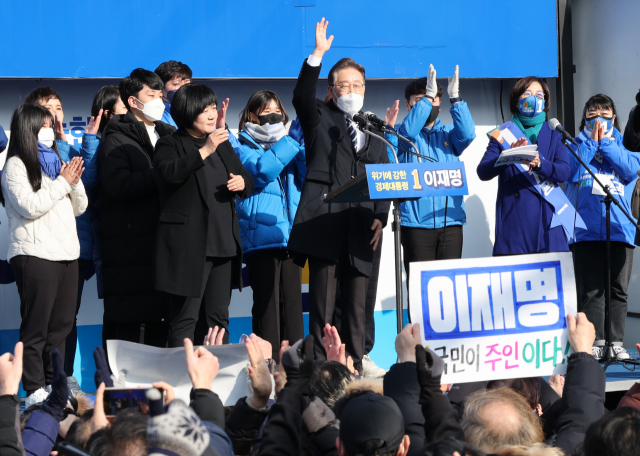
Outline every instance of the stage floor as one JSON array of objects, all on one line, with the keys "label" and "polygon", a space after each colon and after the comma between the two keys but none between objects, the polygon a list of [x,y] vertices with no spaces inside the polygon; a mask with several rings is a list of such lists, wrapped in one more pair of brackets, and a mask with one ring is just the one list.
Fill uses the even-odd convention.
[{"label": "stage floor", "polygon": [[[606,388],[606,392],[626,391],[632,387],[635,383],[640,381],[640,367],[632,364],[617,363],[611,365],[607,368],[606,375],[607,379]],[[638,359],[639,355],[637,349],[627,349],[628,352],[632,359]]]}]

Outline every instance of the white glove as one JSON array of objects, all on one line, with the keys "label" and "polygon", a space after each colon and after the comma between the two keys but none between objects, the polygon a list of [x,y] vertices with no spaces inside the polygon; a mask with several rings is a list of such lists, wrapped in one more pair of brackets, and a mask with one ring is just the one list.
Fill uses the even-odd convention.
[{"label": "white glove", "polygon": [[448,93],[450,99],[455,98],[459,98],[459,67],[457,64],[454,71],[454,76],[448,78],[448,85],[447,89]]},{"label": "white glove", "polygon": [[437,93],[436,70],[431,63],[428,70],[427,79],[426,92],[426,96],[432,98],[430,99],[435,99]]}]

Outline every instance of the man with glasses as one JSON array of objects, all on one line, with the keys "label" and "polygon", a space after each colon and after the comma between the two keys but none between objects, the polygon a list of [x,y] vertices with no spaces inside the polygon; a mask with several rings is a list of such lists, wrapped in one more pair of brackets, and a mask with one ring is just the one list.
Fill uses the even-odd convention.
[{"label": "man with glasses", "polygon": [[[353,358],[355,368],[361,371],[365,342],[365,303],[368,281],[371,274],[373,254],[388,216],[389,202],[339,203],[324,204],[325,195],[348,182],[357,175],[365,172],[365,164],[389,163],[385,144],[364,134],[351,118],[362,109],[365,90],[365,69],[351,59],[342,59],[333,66],[328,75],[328,102],[316,99],[316,87],[321,68],[322,57],[331,46],[334,36],[326,37],[328,22],[323,19],[316,26],[316,48],[303,65],[294,92],[293,102],[302,128],[306,149],[307,173],[288,246],[302,265],[307,258],[309,262],[309,330],[315,340],[314,352],[316,359],[327,359],[322,339],[325,325],[332,322],[337,288],[339,287],[341,306],[341,339],[345,346],[347,354]],[[327,350],[336,353],[341,349],[327,342]]]}]

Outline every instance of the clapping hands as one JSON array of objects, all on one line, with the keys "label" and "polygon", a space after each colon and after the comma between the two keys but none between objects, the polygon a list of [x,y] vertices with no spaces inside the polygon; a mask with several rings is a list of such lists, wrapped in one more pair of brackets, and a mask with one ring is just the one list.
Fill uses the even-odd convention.
[{"label": "clapping hands", "polygon": [[84,161],[79,157],[73,157],[70,162],[64,163],[61,165],[60,174],[71,185],[75,185],[78,183],[85,168],[83,166]]}]

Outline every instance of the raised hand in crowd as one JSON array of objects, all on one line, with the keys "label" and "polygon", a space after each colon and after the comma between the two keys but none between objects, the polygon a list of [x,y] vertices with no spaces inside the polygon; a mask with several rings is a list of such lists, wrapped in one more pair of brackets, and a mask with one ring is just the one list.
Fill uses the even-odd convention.
[{"label": "raised hand in crowd", "polygon": [[230,178],[227,183],[227,187],[229,191],[234,192],[241,192],[245,187],[245,183],[244,178],[240,175],[235,175],[232,173],[230,173]]},{"label": "raised hand in crowd", "polygon": [[398,357],[398,363],[412,362],[416,363],[416,346],[418,345],[422,346],[420,331],[420,325],[417,323],[412,326],[409,322],[397,336],[395,342],[395,347]]},{"label": "raised hand in crowd", "polygon": [[226,113],[228,108],[229,102],[229,97],[222,102],[220,107],[218,110],[218,115],[216,124],[216,128],[219,129],[225,129],[226,127]]},{"label": "raised hand in crowd", "polygon": [[555,392],[562,398],[565,381],[565,379],[564,375],[551,375],[549,378],[548,383]]},{"label": "raised hand in crowd", "polygon": [[102,383],[98,386],[95,397],[94,409],[91,421],[91,434],[93,434],[100,430],[104,428],[109,427],[110,424],[106,417],[104,410],[104,392],[106,388],[104,383]]},{"label": "raised hand in crowd", "polygon": [[327,360],[336,361],[347,367],[352,374],[357,375],[359,374],[354,368],[353,360],[351,356],[346,357],[346,345],[342,343],[337,328],[326,323],[324,330],[325,335],[322,339],[325,351],[327,355]]},{"label": "raised hand in crowd", "polygon": [[69,396],[69,392],[67,378],[64,367],[62,356],[57,348],[51,352],[51,361],[53,368],[53,376],[51,386],[51,392],[47,398],[42,404],[42,410],[49,414],[59,422],[65,419],[64,412]]},{"label": "raised hand in crowd", "polygon": [[205,347],[201,346],[194,351],[193,344],[190,339],[185,338],[184,341],[187,369],[190,378],[195,389],[206,389],[211,390],[212,383],[219,371],[219,363],[218,358],[208,351]]},{"label": "raised hand in crowd", "polygon": [[85,130],[85,134],[91,134],[95,135],[98,131],[100,126],[101,118],[102,120],[103,109],[100,109],[97,116],[93,117],[94,116],[91,117],[87,126]]},{"label": "raised hand in crowd", "polygon": [[[278,372],[274,372],[275,388],[275,392],[277,396],[285,385],[287,380],[286,371],[283,365],[280,363]],[[282,340],[279,352],[279,357],[281,361],[282,359],[284,352],[290,348],[289,340]]]},{"label": "raised hand in crowd", "polygon": [[399,111],[399,100],[396,100],[393,105],[392,107],[387,108],[385,116],[385,123],[386,123],[392,126],[395,126],[396,121]]},{"label": "raised hand in crowd", "polygon": [[[165,407],[169,405],[175,398],[175,393],[173,387],[169,384],[163,381],[152,383],[152,387],[158,389],[163,393],[164,403]],[[216,360],[217,362],[217,357]]]},{"label": "raised hand in crowd", "polygon": [[251,339],[255,347],[259,350],[262,355],[263,359],[266,360],[270,359],[272,355],[272,344],[266,340],[263,339],[253,333],[247,337]]},{"label": "raised hand in crowd", "polygon": [[66,137],[63,126],[62,121],[64,119],[57,114],[54,114],[55,118],[54,127],[53,125],[55,135],[57,140],[59,140],[66,141]]},{"label": "raised hand in crowd", "polygon": [[456,65],[453,77],[448,77],[448,84],[447,89],[448,95],[450,99],[459,99],[459,65]]},{"label": "raised hand in crowd", "polygon": [[208,136],[207,141],[203,147],[199,149],[201,157],[204,160],[216,151],[217,147],[224,142],[228,140],[229,133],[226,129],[222,128],[218,128]]},{"label": "raised hand in crowd", "polygon": [[104,350],[100,345],[93,351],[94,360],[96,367],[96,371],[94,375],[94,380],[97,389],[102,382],[108,387],[114,387],[113,379],[111,378]]},{"label": "raised hand in crowd", "polygon": [[568,335],[571,346],[577,354],[580,352],[592,353],[592,347],[596,337],[595,327],[588,319],[585,313],[579,312],[575,317],[571,314],[567,315],[567,321],[569,334]]},{"label": "raised hand in crowd", "polygon": [[22,374],[23,350],[23,342],[18,342],[15,346],[13,355],[10,353],[6,353],[0,356],[0,396],[9,395],[16,395],[18,392]]},{"label": "raised hand in crowd", "polygon": [[[245,345],[249,357],[250,365],[248,367],[253,393],[249,399],[254,407],[261,409],[266,407],[273,388],[270,372],[264,357],[263,350],[254,342],[254,338],[250,337],[245,337]],[[269,356],[271,353],[271,348],[269,348]]]},{"label": "raised hand in crowd", "polygon": [[223,345],[223,339],[225,331],[225,328],[220,329],[217,325],[213,328],[210,328],[207,334],[204,339],[203,345],[207,346],[210,345]]},{"label": "raised hand in crowd", "polygon": [[316,24],[315,39],[315,48],[312,54],[316,57],[322,58],[325,52],[327,52],[330,48],[334,38],[333,34],[327,38],[327,29],[329,22],[323,16],[322,21]]},{"label": "raised hand in crowd", "polygon": [[287,387],[291,384],[298,384],[300,380],[307,383],[313,370],[313,336],[309,334],[306,338],[298,341],[284,352],[281,361],[281,365],[285,368],[287,376]]}]

